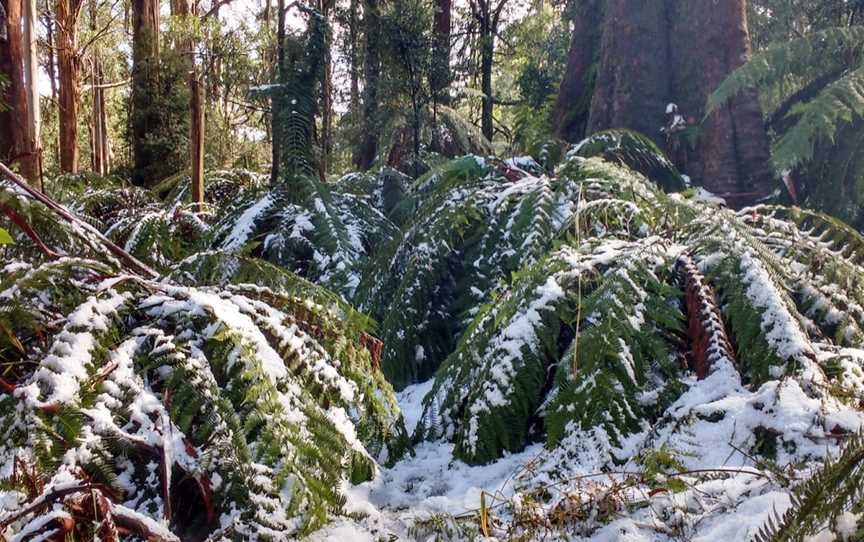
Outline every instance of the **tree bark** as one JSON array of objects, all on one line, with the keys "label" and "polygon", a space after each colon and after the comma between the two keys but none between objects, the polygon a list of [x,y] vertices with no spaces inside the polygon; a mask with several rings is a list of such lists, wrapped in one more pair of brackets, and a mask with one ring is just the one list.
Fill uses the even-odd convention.
[{"label": "tree bark", "polygon": [[[663,147],[670,141],[660,130],[666,123],[666,105],[675,102],[679,112],[699,131],[695,149],[684,149],[688,159],[677,165],[709,190],[725,197],[731,205],[738,207],[754,202],[770,193],[773,185],[769,162],[768,140],[757,96],[753,93],[743,94],[699,124],[703,116],[707,99],[729,73],[746,61],[750,53],[745,0],[668,0],[647,2],[639,0],[607,0],[598,55],[592,47],[596,37],[577,20],[567,68],[553,119],[556,133],[573,141],[584,135],[579,124],[584,89],[590,88],[592,99],[585,132],[590,133],[609,128],[625,128],[640,131]],[[591,66],[598,57],[596,79],[591,86]]]},{"label": "tree bark", "polygon": [[378,0],[363,0],[364,8],[364,20],[365,42],[363,105],[362,131],[360,147],[355,158],[355,164],[359,170],[368,170],[374,162],[378,152],[378,90],[381,66],[379,51],[380,45],[380,17]]},{"label": "tree bark", "polygon": [[38,70],[37,33],[36,29],[38,17],[38,12],[36,0],[24,0],[24,30],[23,37],[25,72],[25,78],[27,91],[28,111],[28,131],[29,145],[34,153],[33,159],[41,187],[41,164],[42,160],[41,153],[41,107],[38,86]]},{"label": "tree bark", "polygon": [[[675,99],[682,113],[701,120],[707,98],[733,70],[739,67],[750,57],[751,49],[746,13],[746,0],[725,0],[717,4],[710,0],[680,0],[673,15],[672,32],[676,40],[689,46],[672,48],[672,63],[676,66],[674,85],[676,92]],[[743,206],[770,194],[774,185],[769,163],[770,155],[768,139],[760,105],[755,91],[748,91],[739,95],[703,122],[697,161],[692,168],[692,176],[701,179],[707,189],[724,197],[735,206]]]},{"label": "tree bark", "polygon": [[77,126],[80,95],[80,81],[81,59],[78,43],[79,36],[78,25],[83,0],[58,0],[56,5],[59,90],[59,100],[60,168],[62,172],[77,173],[79,165],[79,155],[77,142],[78,132]]},{"label": "tree bark", "polygon": [[666,104],[670,101],[671,66],[669,62],[668,31],[666,6],[663,1],[619,0],[609,0],[606,7],[605,28],[602,39],[599,69],[594,90],[588,124],[588,133],[609,128],[627,128],[636,130],[662,144],[661,129],[664,125]]},{"label": "tree bark", "polygon": [[134,168],[132,178],[133,184],[146,185],[156,180],[148,178],[146,171],[160,157],[151,155],[147,148],[147,138],[160,126],[158,115],[148,107],[150,98],[158,93],[159,45],[158,37],[159,23],[159,2],[155,0],[132,0],[133,60],[132,75],[132,105],[131,142]]},{"label": "tree bark", "polygon": [[[104,77],[101,60],[101,53],[98,45],[94,44],[92,48],[91,61],[92,102],[91,139],[91,166],[93,171],[99,175],[106,176],[110,168],[110,150],[107,129],[107,113],[105,105],[104,85]],[[97,28],[97,0],[90,0],[90,30],[95,32]]]},{"label": "tree bark", "polygon": [[435,11],[433,21],[433,43],[431,67],[429,78],[429,82],[432,98],[434,104],[449,104],[450,98],[448,91],[451,77],[450,68],[452,0],[435,0]]},{"label": "tree bark", "polygon": [[[284,0],[277,0],[277,25],[276,64],[274,68],[274,78],[278,84],[284,84],[286,81],[283,67],[285,60],[285,4]],[[270,180],[271,184],[275,186],[279,181],[280,173],[281,151],[281,135],[278,130],[279,122],[275,117],[276,113],[276,99],[275,94],[271,97],[271,149],[272,153],[271,176]]]},{"label": "tree bark", "polygon": [[9,86],[4,101],[11,109],[4,114],[3,131],[7,134],[8,142],[0,152],[7,155],[7,159],[18,163],[22,176],[38,187],[38,174],[37,159],[28,134],[29,115],[23,59],[22,0],[1,0],[6,16],[6,39],[3,49],[6,53],[0,62],[9,81]]},{"label": "tree bark", "polygon": [[588,0],[578,4],[576,13],[573,19],[573,30],[564,77],[561,83],[553,114],[552,132],[558,137],[573,141],[580,140],[585,136],[590,110],[591,99],[596,71],[595,61],[603,34],[603,19],[605,0]]},{"label": "tree bark", "polygon": [[202,210],[205,199],[204,174],[204,135],[205,125],[203,85],[195,72],[190,74],[191,94],[191,121],[190,125],[191,165],[192,199],[199,209]]}]

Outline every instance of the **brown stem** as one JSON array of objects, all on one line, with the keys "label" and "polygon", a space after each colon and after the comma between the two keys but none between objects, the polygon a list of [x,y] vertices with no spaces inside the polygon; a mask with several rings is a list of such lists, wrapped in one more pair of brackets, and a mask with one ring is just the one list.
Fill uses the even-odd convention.
[{"label": "brown stem", "polygon": [[55,252],[48,247],[23,217],[21,217],[14,209],[0,204],[0,210],[34,242],[41,251],[51,258],[58,258],[62,256]]},{"label": "brown stem", "polygon": [[109,240],[93,226],[75,216],[44,194],[30,187],[25,180],[13,172],[4,164],[0,161],[0,172],[7,178],[25,192],[33,199],[37,200],[66,221],[77,226],[95,236],[113,255],[117,257],[128,271],[134,274],[153,279],[159,277],[158,273]]}]

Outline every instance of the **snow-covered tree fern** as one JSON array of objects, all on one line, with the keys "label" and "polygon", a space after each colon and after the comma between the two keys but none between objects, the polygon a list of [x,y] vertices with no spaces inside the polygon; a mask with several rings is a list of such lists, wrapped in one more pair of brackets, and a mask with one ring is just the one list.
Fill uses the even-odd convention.
[{"label": "snow-covered tree fern", "polygon": [[[332,293],[279,269],[235,255],[205,253],[178,264],[170,276],[162,278],[60,207],[46,205],[21,188],[0,182],[0,202],[6,218],[1,226],[13,234],[14,244],[0,247],[6,256],[0,275],[0,535],[7,539],[60,538],[116,540],[131,537],[150,540],[287,540],[316,529],[343,510],[345,485],[371,479],[380,465],[395,460],[405,448],[406,438],[393,393],[378,369],[379,342],[369,335],[369,323]],[[257,284],[243,284],[231,279],[254,277]]]},{"label": "snow-covered tree fern", "polygon": [[851,26],[825,29],[791,41],[770,46],[732,73],[709,99],[709,112],[731,100],[744,89],[756,88],[762,91],[767,107],[768,124],[776,135],[772,149],[772,159],[777,173],[787,177],[787,183],[798,182],[802,199],[809,204],[847,220],[860,228],[862,224],[861,195],[864,184],[864,156],[860,151],[864,134],[864,26]]},{"label": "snow-covered tree fern", "polygon": [[[668,195],[636,171],[595,158],[577,156],[583,145],[550,175],[537,177],[510,164],[464,158],[420,180],[403,203],[415,214],[401,240],[360,289],[374,315],[381,315],[381,336],[386,341],[382,367],[398,387],[430,374],[442,359],[414,438],[453,440],[457,457],[483,464],[538,439],[567,457],[588,457],[600,467],[629,462],[643,449],[669,443],[689,454],[714,453],[686,438],[698,425],[715,424],[718,441],[781,462],[821,456],[832,434],[855,431],[863,420],[852,397],[860,396],[860,367],[851,354],[862,346],[861,236],[847,226],[814,212],[765,206],[734,212],[712,203],[677,194]],[[742,408],[769,412],[756,416],[741,415]]]}]

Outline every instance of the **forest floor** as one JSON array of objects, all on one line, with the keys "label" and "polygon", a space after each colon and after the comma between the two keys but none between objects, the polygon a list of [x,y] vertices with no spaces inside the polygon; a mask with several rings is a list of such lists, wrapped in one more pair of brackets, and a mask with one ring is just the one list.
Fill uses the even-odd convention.
[{"label": "forest floor", "polygon": [[[568,481],[553,480],[545,466],[562,461],[539,442],[487,465],[471,466],[453,457],[453,444],[441,441],[421,443],[414,452],[391,468],[385,468],[373,481],[345,489],[349,497],[346,509],[355,519],[338,519],[309,539],[315,542],[339,540],[366,542],[392,540],[452,541],[463,540],[552,540],[613,542],[686,541],[702,542],[750,540],[774,513],[782,514],[791,504],[789,492],[771,471],[755,468],[747,458],[727,456],[719,465],[717,450],[710,449],[712,439],[694,432],[693,443],[705,446],[704,452],[685,461],[689,471],[707,470],[682,479],[685,484],[673,491],[658,491],[643,487],[629,487],[627,475],[601,473],[584,464],[572,465]],[[433,380],[406,388],[398,397],[409,433],[413,430],[422,412],[422,399],[431,388]],[[559,505],[541,507],[541,514],[528,515],[527,497],[539,490],[558,495],[570,495],[570,510]],[[615,508],[607,517],[579,518],[580,509],[597,511],[598,494],[611,499]],[[485,493],[490,538],[480,534],[481,495]],[[805,476],[810,473],[789,471],[790,476]],[[788,397],[786,408],[798,409]],[[633,465],[624,465],[623,471],[631,470]]]}]

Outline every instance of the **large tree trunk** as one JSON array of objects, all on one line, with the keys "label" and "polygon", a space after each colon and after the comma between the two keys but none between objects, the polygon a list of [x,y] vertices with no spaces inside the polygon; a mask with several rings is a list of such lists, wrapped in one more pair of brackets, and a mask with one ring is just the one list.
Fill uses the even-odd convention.
[{"label": "large tree trunk", "polygon": [[[664,147],[672,141],[659,130],[666,124],[666,104],[677,103],[680,113],[693,125],[703,118],[707,98],[729,73],[744,62],[750,53],[745,0],[670,0],[645,2],[641,0],[607,0],[596,77],[591,86],[591,65],[598,56],[590,45],[595,42],[594,27],[577,23],[573,43],[553,122],[558,134],[574,140],[583,135],[574,121],[584,114],[583,92],[589,87],[592,97],[586,133],[610,128],[627,128],[642,132]],[[772,187],[767,137],[757,97],[752,93],[742,95],[701,123],[697,147],[683,152],[687,159],[677,165],[708,189],[724,197],[735,207],[751,203],[768,194]],[[687,142],[675,142],[673,146],[680,149]]]},{"label": "large tree trunk", "polygon": [[78,22],[83,0],[58,0],[56,6],[56,16],[58,24],[57,41],[59,77],[59,118],[60,148],[60,169],[64,172],[77,173],[79,164],[79,156],[77,142],[77,128],[80,91],[80,78],[81,60],[78,43]]},{"label": "large tree trunk", "polygon": [[606,8],[604,33],[602,39],[599,69],[596,80],[588,123],[588,132],[611,128],[630,128],[645,134],[660,143],[666,105],[670,100],[672,67],[669,62],[669,43],[666,6],[663,1],[621,0],[609,0]]},{"label": "large tree trunk", "polygon": [[21,174],[29,181],[37,185],[39,179],[36,155],[28,132],[29,118],[29,107],[26,90],[23,57],[22,10],[22,0],[1,0],[5,13],[5,41],[3,50],[6,54],[0,53],[0,67],[9,80],[9,86],[4,101],[12,108],[4,114],[1,132],[5,132],[4,137],[8,137],[8,142],[0,150],[5,160],[19,164]]},{"label": "large tree trunk", "polygon": [[149,105],[150,98],[158,94],[159,44],[159,0],[132,0],[132,24],[133,28],[132,107],[131,142],[134,168],[131,182],[140,185],[146,185],[156,180],[149,178],[147,171],[154,162],[161,158],[150,154],[146,141],[159,127],[160,122],[157,114]]},{"label": "large tree trunk", "polygon": [[589,115],[595,72],[595,57],[599,49],[602,35],[605,0],[587,0],[577,4],[573,22],[573,30],[564,77],[561,84],[553,115],[553,133],[558,137],[573,141],[582,139],[585,135]]},{"label": "large tree trunk", "polygon": [[362,130],[360,147],[355,158],[355,164],[359,170],[369,169],[373,164],[378,152],[378,90],[381,66],[379,51],[380,43],[380,17],[378,0],[364,0],[364,19],[365,41],[364,74],[363,109]]},{"label": "large tree trunk", "polygon": [[[676,91],[674,99],[685,116],[702,119],[707,98],[731,72],[747,60],[751,52],[749,33],[747,25],[745,0],[725,0],[717,4],[712,0],[680,0],[671,18],[673,22],[671,31],[677,41],[688,46],[672,48],[672,62],[675,67],[674,87]],[[724,197],[735,206],[745,205],[770,194],[773,184],[769,161],[769,144],[761,109],[755,91],[741,93],[727,105],[710,116],[702,125],[699,150],[696,163],[692,165],[689,172],[694,178],[701,179],[707,189]]]}]

